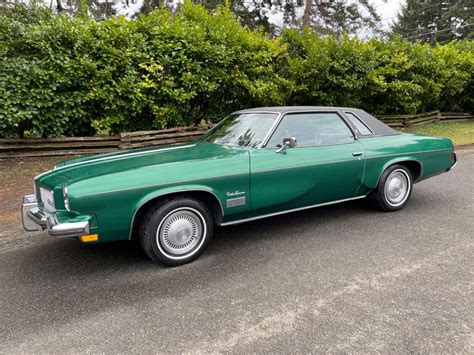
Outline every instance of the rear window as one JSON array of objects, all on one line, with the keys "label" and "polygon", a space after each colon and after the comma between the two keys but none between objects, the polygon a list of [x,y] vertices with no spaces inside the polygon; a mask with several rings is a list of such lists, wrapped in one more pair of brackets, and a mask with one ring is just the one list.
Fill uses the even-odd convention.
[{"label": "rear window", "polygon": [[365,135],[369,135],[373,133],[354,113],[350,112],[345,112],[351,122],[356,128],[359,132],[360,134]]}]

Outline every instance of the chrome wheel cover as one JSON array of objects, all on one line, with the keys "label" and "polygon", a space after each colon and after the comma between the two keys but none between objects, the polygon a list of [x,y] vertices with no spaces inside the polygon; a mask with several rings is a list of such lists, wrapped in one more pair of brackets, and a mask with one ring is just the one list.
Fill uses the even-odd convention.
[{"label": "chrome wheel cover", "polygon": [[405,202],[408,197],[411,186],[410,180],[408,174],[404,170],[400,169],[396,169],[388,176],[385,182],[384,189],[384,195],[387,202],[392,206],[396,207],[401,205]]},{"label": "chrome wheel cover", "polygon": [[206,232],[206,228],[203,216],[197,211],[191,208],[180,208],[172,211],[165,216],[158,227],[157,234],[157,244],[161,251],[169,257],[174,258],[187,257],[197,251],[202,244]]}]

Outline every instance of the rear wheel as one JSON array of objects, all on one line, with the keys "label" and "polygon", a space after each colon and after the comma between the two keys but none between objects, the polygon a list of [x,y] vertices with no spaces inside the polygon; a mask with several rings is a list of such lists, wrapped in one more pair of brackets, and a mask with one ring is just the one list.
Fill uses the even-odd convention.
[{"label": "rear wheel", "polygon": [[381,177],[377,187],[372,194],[372,199],[378,209],[389,212],[397,211],[403,208],[407,202],[411,194],[413,186],[413,181],[411,173],[409,169],[402,165],[397,164],[389,167],[385,170]]},{"label": "rear wheel", "polygon": [[181,265],[195,260],[202,252],[211,239],[213,232],[213,223],[212,216],[207,207],[201,202],[194,199],[181,197],[165,200],[150,207],[143,217],[140,227],[140,240],[142,247],[145,252],[152,260],[171,266]]}]

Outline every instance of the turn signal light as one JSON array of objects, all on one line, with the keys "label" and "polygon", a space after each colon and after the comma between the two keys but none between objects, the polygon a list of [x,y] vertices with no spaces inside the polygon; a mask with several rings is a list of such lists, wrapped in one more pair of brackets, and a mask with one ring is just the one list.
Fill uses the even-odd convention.
[{"label": "turn signal light", "polygon": [[88,235],[84,235],[79,237],[80,241],[84,243],[98,241],[99,239],[98,234],[92,234]]}]

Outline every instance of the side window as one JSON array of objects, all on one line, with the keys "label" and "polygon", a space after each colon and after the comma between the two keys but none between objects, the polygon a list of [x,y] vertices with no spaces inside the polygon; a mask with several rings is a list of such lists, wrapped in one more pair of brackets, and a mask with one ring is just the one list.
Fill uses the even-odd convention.
[{"label": "side window", "polygon": [[362,135],[369,135],[373,133],[354,113],[350,112],[345,112],[351,122],[357,129]]},{"label": "side window", "polygon": [[337,113],[329,112],[322,112],[318,113],[294,113],[285,115],[268,142],[267,147],[273,148],[281,146],[284,138],[289,138],[294,137],[297,141],[297,147],[309,147],[349,143],[354,140],[352,133]]}]

